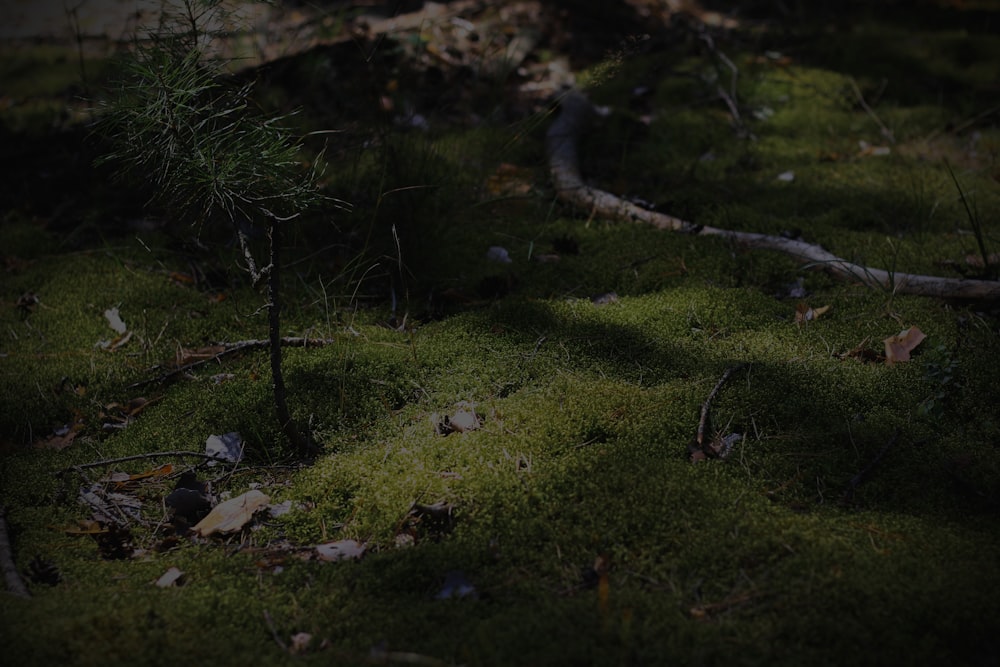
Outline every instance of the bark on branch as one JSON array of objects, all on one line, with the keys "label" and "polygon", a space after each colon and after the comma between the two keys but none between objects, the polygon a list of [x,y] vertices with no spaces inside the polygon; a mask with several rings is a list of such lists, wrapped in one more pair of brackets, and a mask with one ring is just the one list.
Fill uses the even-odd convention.
[{"label": "bark on branch", "polygon": [[728,230],[694,223],[643,208],[605,191],[586,185],[581,175],[578,156],[578,140],[594,116],[593,106],[581,92],[571,91],[562,99],[559,114],[547,132],[546,147],[551,177],[558,197],[586,213],[618,221],[642,222],[663,230],[702,236],[719,236],[750,248],[759,248],[779,251],[791,256],[808,268],[825,271],[841,280],[851,281],[899,294],[909,294],[959,299],[981,300],[1000,299],[1000,281],[949,278],[887,271],[854,263],[839,257],[817,245],[797,240],[757,233]]}]

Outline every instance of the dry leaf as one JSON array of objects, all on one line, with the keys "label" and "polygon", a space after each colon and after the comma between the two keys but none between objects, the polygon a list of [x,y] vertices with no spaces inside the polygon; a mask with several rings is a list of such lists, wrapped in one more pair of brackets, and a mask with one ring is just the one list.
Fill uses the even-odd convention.
[{"label": "dry leaf", "polygon": [[804,303],[799,303],[796,307],[796,312],[794,320],[796,324],[802,324],[817,319],[831,308],[829,305],[813,309]]},{"label": "dry leaf", "polygon": [[449,418],[449,424],[452,430],[462,433],[479,428],[480,422],[474,411],[466,409],[459,409]]},{"label": "dry leaf", "polygon": [[885,156],[891,153],[890,147],[886,146],[873,146],[862,140],[859,143],[859,156],[863,157],[874,156]]},{"label": "dry leaf", "polygon": [[306,653],[313,636],[309,633],[304,632],[300,632],[291,636],[290,640],[290,644],[288,649],[291,654],[296,655],[302,655]]},{"label": "dry leaf", "polygon": [[117,333],[121,335],[126,333],[127,327],[120,316],[118,308],[112,308],[104,311],[104,315],[112,329]]},{"label": "dry leaf", "polygon": [[493,174],[487,180],[486,187],[491,194],[497,196],[524,196],[532,193],[534,173],[532,169],[507,163],[501,163]]},{"label": "dry leaf", "polygon": [[206,441],[206,454],[216,458],[207,464],[212,467],[220,462],[237,463],[242,459],[244,451],[244,442],[239,432],[230,432],[222,435],[210,435]]},{"label": "dry leaf", "polygon": [[179,368],[200,361],[213,358],[221,354],[227,350],[224,345],[216,345],[214,346],[207,346],[196,349],[181,348],[175,357],[175,367]]},{"label": "dry leaf", "polygon": [[184,574],[185,573],[176,567],[170,567],[155,583],[155,585],[162,588],[170,587],[179,583]]},{"label": "dry leaf", "polygon": [[897,362],[904,362],[910,360],[910,353],[927,337],[918,327],[914,326],[884,340],[886,363],[891,364]]},{"label": "dry leaf", "polygon": [[323,561],[334,561],[358,559],[364,554],[366,548],[365,544],[350,539],[347,539],[315,546],[315,551],[318,558]]},{"label": "dry leaf", "polygon": [[45,438],[36,441],[32,444],[35,448],[44,449],[61,450],[71,445],[78,434],[82,432],[84,425],[83,416],[77,411],[73,422],[56,429],[54,432]]},{"label": "dry leaf", "polygon": [[250,521],[254,513],[268,505],[270,500],[267,495],[258,490],[252,490],[216,506],[207,516],[194,526],[193,530],[202,536],[207,536],[217,532],[224,533],[234,532],[239,530]]}]

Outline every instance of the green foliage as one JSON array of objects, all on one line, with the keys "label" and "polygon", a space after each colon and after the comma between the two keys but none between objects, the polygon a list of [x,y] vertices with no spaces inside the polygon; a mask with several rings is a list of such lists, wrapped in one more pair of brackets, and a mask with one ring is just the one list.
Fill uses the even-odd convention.
[{"label": "green foliage", "polygon": [[303,169],[301,161],[302,145],[285,125],[288,116],[266,118],[252,108],[252,84],[238,84],[223,77],[219,64],[207,58],[201,46],[201,24],[209,18],[208,9],[197,14],[191,0],[183,0],[186,23],[167,24],[145,41],[137,41],[122,63],[122,74],[113,97],[103,108],[99,131],[112,141],[113,148],[100,161],[116,164],[123,176],[150,179],[155,187],[154,197],[169,205],[175,216],[190,216],[198,224],[221,217],[233,222],[246,222],[265,218],[279,220],[294,216],[326,200],[318,186],[319,168]]}]

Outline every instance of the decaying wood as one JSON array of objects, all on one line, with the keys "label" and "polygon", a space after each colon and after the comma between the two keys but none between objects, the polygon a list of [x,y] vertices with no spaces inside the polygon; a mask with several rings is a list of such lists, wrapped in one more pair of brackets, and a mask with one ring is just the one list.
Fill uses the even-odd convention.
[{"label": "decaying wood", "polygon": [[854,263],[839,257],[817,245],[798,240],[758,233],[728,230],[694,223],[665,214],[643,208],[610,193],[587,185],[581,176],[578,154],[578,139],[593,119],[594,111],[588,99],[581,92],[571,91],[562,98],[558,116],[547,131],[546,147],[551,177],[558,197],[589,215],[620,221],[642,222],[663,230],[702,236],[722,237],[749,248],[758,248],[778,251],[791,256],[808,268],[825,271],[836,278],[895,293],[972,300],[1000,299],[1000,281],[949,278],[887,271]]}]

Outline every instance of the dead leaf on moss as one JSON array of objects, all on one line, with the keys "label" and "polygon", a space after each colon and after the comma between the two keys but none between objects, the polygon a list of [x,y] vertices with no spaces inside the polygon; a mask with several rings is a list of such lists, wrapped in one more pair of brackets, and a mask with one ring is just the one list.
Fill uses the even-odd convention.
[{"label": "dead leaf on moss", "polygon": [[859,157],[882,156],[890,155],[891,151],[890,147],[886,146],[874,146],[869,144],[863,140],[859,140]]},{"label": "dead leaf on moss", "polygon": [[291,636],[288,651],[293,655],[302,655],[306,653],[312,640],[312,634],[304,632],[300,632]]},{"label": "dead leaf on moss", "polygon": [[927,337],[918,327],[914,326],[904,330],[898,334],[884,339],[886,363],[891,364],[898,362],[910,361],[910,353]]},{"label": "dead leaf on moss", "polygon": [[813,308],[801,301],[796,307],[796,312],[794,322],[800,325],[813,320],[817,319],[832,308],[828,305],[823,307]]},{"label": "dead leaf on moss", "polygon": [[105,405],[103,410],[100,414],[103,423],[101,427],[105,430],[118,430],[126,427],[142,412],[149,406],[159,401],[161,397],[150,399],[143,397],[137,397],[130,400],[124,405],[116,402]]},{"label": "dead leaf on moss", "polygon": [[475,430],[481,427],[481,418],[476,413],[474,405],[466,401],[461,401],[455,405],[455,411],[450,415],[441,416],[437,413],[432,413],[430,420],[437,434],[446,435],[453,432],[462,433]]},{"label": "dead leaf on moss", "polygon": [[112,473],[108,476],[108,480],[112,482],[116,490],[121,490],[129,487],[140,481],[150,479],[158,479],[173,474],[174,470],[174,466],[168,463],[153,469],[145,471],[141,473],[131,474],[124,472],[116,472]]},{"label": "dead leaf on moss", "polygon": [[34,447],[41,449],[61,450],[71,445],[77,436],[84,429],[84,420],[82,414],[76,411],[73,421],[57,428],[48,436],[34,442]]},{"label": "dead leaf on moss", "polygon": [[175,367],[180,368],[196,362],[216,357],[226,351],[225,346],[219,345],[207,346],[195,349],[181,348],[175,356]]},{"label": "dead leaf on moss", "polygon": [[242,459],[244,450],[244,442],[241,436],[238,432],[231,432],[221,435],[210,435],[206,441],[206,454],[215,458],[216,460],[209,461],[208,466],[217,466],[219,462],[232,463],[237,463]]},{"label": "dead leaf on moss", "polygon": [[112,329],[119,334],[125,334],[127,330],[127,326],[121,318],[120,315],[119,310],[117,307],[111,308],[104,311],[104,315]]},{"label": "dead leaf on moss", "polygon": [[192,529],[203,537],[216,533],[228,533],[235,532],[243,528],[252,518],[255,513],[269,504],[270,500],[268,496],[260,491],[255,489],[218,505]]},{"label": "dead leaf on moss", "polygon": [[170,567],[164,574],[159,577],[155,583],[156,586],[162,588],[172,587],[178,585],[185,573],[176,567]]},{"label": "dead leaf on moss", "polygon": [[65,534],[77,536],[84,535],[95,535],[108,532],[108,530],[104,525],[97,521],[92,519],[81,519],[75,523],[60,528]]},{"label": "dead leaf on moss", "polygon": [[345,560],[353,560],[360,559],[366,549],[366,545],[355,540],[349,539],[346,539],[319,545],[315,547],[315,552],[318,559],[322,561],[333,562]]},{"label": "dead leaf on moss", "polygon": [[495,196],[524,196],[530,194],[533,188],[533,170],[527,167],[523,167],[508,163],[501,163],[494,172],[487,180],[486,185],[488,191]]}]

